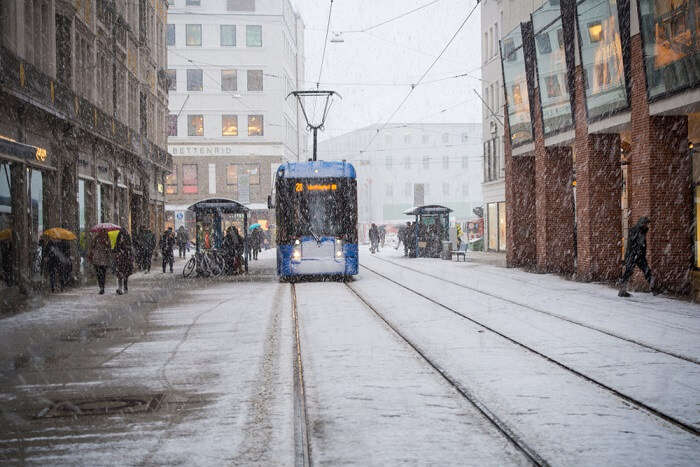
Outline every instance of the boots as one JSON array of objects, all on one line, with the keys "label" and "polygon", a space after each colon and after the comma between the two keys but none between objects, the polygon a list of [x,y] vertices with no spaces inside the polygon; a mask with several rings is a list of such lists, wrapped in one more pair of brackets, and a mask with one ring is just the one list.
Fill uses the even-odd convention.
[{"label": "boots", "polygon": [[631,297],[631,293],[630,295],[627,291],[627,285],[626,283],[622,283],[618,295],[620,297],[626,298]]}]

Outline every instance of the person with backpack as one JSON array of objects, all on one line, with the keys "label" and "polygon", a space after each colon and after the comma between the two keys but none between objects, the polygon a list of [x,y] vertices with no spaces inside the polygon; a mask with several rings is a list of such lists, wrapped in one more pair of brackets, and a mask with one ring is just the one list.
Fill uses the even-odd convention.
[{"label": "person with backpack", "polygon": [[629,230],[627,246],[625,253],[625,269],[621,280],[621,284],[618,296],[623,297],[630,297],[631,295],[627,292],[628,282],[633,274],[635,267],[638,267],[643,273],[651,288],[653,294],[657,295],[661,292],[657,285],[654,277],[646,259],[646,236],[649,230],[650,222],[649,217],[643,216],[638,221],[636,225]]},{"label": "person with backpack", "polygon": [[174,255],[175,237],[170,226],[163,234],[160,240],[160,246],[162,257],[162,265],[163,273],[167,272],[166,271],[166,267],[169,263],[170,273],[173,273]]}]

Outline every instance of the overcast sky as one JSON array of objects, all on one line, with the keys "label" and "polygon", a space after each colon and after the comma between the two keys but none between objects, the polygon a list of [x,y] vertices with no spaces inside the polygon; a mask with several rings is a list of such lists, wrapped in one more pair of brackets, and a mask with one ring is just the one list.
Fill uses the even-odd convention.
[{"label": "overcast sky", "polygon": [[[375,123],[384,123],[410,90],[408,83],[416,82],[441,51],[475,4],[477,0],[440,0],[433,5],[367,32],[343,34],[344,44],[328,43],[321,81],[321,88],[332,89],[342,94],[344,100],[334,106],[328,119],[325,134],[319,138],[324,139]],[[472,89],[480,90],[480,11],[478,7],[447,51],[424,80],[426,82],[465,73],[475,76],[448,79],[419,86],[391,122],[481,122],[481,104]],[[431,0],[334,0],[330,31],[362,30],[431,2]],[[306,40],[305,55],[307,88],[314,88],[318,78],[330,0],[291,0],[306,23]]]}]

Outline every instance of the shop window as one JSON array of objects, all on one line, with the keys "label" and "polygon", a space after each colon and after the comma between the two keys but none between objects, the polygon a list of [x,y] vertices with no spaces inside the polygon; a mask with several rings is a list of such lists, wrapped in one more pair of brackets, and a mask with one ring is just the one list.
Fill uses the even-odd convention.
[{"label": "shop window", "polygon": [[169,114],[168,117],[168,136],[177,136],[177,130],[178,118],[176,114]]},{"label": "shop window", "polygon": [[197,171],[198,167],[194,164],[185,164],[182,166],[183,174],[183,194],[198,194],[198,175]]},{"label": "shop window", "polygon": [[188,115],[188,136],[204,136],[203,125],[203,115]]},{"label": "shop window", "polygon": [[488,250],[498,250],[498,203],[489,203],[487,206],[488,235]]},{"label": "shop window", "polygon": [[236,25],[220,25],[220,45],[223,47],[236,47]]},{"label": "shop window", "polygon": [[247,70],[247,91],[263,91],[263,70]]},{"label": "shop window", "polygon": [[221,70],[221,91],[237,91],[237,70]]},{"label": "shop window", "polygon": [[173,167],[173,172],[168,175],[166,175],[165,180],[165,194],[177,194],[178,190],[177,181],[177,167],[175,164]]},{"label": "shop window", "polygon": [[641,30],[644,46],[645,63],[649,97],[653,98],[684,89],[696,87],[700,81],[700,77],[698,45],[700,41],[700,2],[688,0],[639,0],[641,17]]},{"label": "shop window", "polygon": [[203,91],[203,71],[200,69],[187,69],[187,91]]},{"label": "shop window", "polygon": [[616,0],[582,0],[577,3],[578,26],[580,31],[585,31],[582,35],[580,54],[583,67],[590,81],[587,78],[586,103],[589,120],[607,116],[628,107],[628,99],[625,82],[622,54],[622,45],[620,35]]},{"label": "shop window", "polygon": [[498,229],[499,237],[498,241],[499,247],[499,251],[506,251],[506,206],[505,202],[498,202]]},{"label": "shop window", "polygon": [[186,24],[186,46],[191,47],[202,47],[202,24]]},{"label": "shop window", "polygon": [[246,25],[246,47],[262,47],[262,25]]},{"label": "shop window", "polygon": [[264,131],[263,126],[264,124],[263,119],[263,115],[248,115],[248,136],[264,136]]},{"label": "shop window", "polygon": [[222,115],[222,136],[238,136],[238,121],[236,115]]}]

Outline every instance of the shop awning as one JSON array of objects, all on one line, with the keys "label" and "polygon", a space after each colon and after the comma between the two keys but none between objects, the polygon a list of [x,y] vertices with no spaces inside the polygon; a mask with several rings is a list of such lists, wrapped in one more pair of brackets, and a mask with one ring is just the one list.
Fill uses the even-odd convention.
[{"label": "shop awning", "polygon": [[0,137],[0,155],[20,160],[24,162],[42,162],[47,158],[46,150],[38,147],[16,142]]}]

